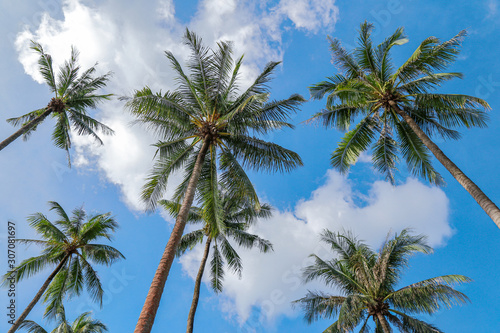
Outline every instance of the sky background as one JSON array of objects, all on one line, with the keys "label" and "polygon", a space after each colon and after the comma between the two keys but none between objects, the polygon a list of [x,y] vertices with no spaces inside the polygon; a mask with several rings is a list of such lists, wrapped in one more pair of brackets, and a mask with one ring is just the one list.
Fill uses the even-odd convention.
[{"label": "sky background", "polygon": [[[140,2],[112,0],[100,1],[68,0],[0,1],[0,83],[1,119],[14,117],[45,106],[52,97],[37,72],[37,57],[29,48],[29,40],[36,40],[52,55],[56,66],[68,58],[72,44],[79,50],[82,69],[99,62],[99,73],[115,72],[106,90],[121,97],[147,85],[156,90],[173,89],[172,72],[163,51],[170,50],[181,60],[190,54],[180,41],[186,26],[201,36],[206,44],[213,46],[219,40],[233,40],[235,55],[245,54],[241,84],[244,88],[269,61],[282,61],[270,85],[272,99],[283,99],[297,92],[309,99],[307,87],[335,73],[326,36],[338,37],[347,48],[354,46],[360,22],[367,20],[375,24],[374,39],[378,42],[402,25],[411,42],[393,49],[393,62],[399,66],[426,37],[433,35],[445,40],[467,28],[469,35],[463,44],[461,56],[449,70],[463,72],[466,78],[446,83],[440,91],[473,95],[487,100],[492,108],[488,129],[463,130],[460,142],[435,142],[495,202],[500,203],[498,136],[500,132],[500,72],[498,68],[500,23],[497,0],[474,1],[388,0],[327,1],[323,0],[240,1],[224,0],[182,1],[165,0]],[[496,332],[500,326],[498,277],[500,273],[499,230],[462,187],[437,162],[435,166],[448,183],[440,189],[408,176],[405,165],[400,165],[397,185],[393,187],[371,169],[368,156],[364,156],[345,177],[330,168],[329,157],[343,134],[302,123],[322,108],[324,101],[308,101],[292,119],[297,129],[277,132],[267,138],[301,154],[305,166],[285,175],[248,172],[262,200],[276,207],[273,218],[259,223],[251,230],[274,243],[274,253],[266,254],[241,250],[244,268],[242,279],[227,273],[223,293],[217,296],[203,284],[195,325],[197,332],[322,332],[333,320],[322,320],[308,326],[298,309],[291,309],[290,302],[303,296],[308,289],[329,291],[318,284],[300,284],[300,270],[308,264],[308,255],[314,252],[326,259],[331,253],[318,244],[318,233],[325,228],[332,230],[349,229],[377,249],[389,231],[398,232],[407,226],[427,235],[436,253],[413,257],[400,286],[438,275],[462,273],[475,281],[457,288],[469,296],[471,303],[424,318],[446,332]],[[50,140],[53,123],[48,118],[26,143],[18,139],[0,153],[0,268],[6,271],[7,247],[6,241],[7,221],[15,222],[19,239],[35,237],[25,218],[36,211],[48,214],[47,201],[58,201],[68,212],[83,205],[88,212],[112,212],[120,226],[112,244],[128,258],[109,267],[97,267],[105,292],[102,310],[85,295],[67,302],[67,316],[71,321],[84,311],[93,311],[93,316],[108,325],[110,332],[132,332],[173,224],[165,213],[144,214],[138,194],[153,161],[155,137],[139,126],[130,126],[131,117],[124,111],[123,102],[114,99],[91,114],[115,130],[115,136],[103,137],[105,144],[101,148],[84,137],[73,136],[72,169],[67,168],[65,152],[54,147]],[[179,332],[184,331],[201,251],[200,246],[174,262],[152,332]],[[17,314],[25,308],[51,270],[47,270],[18,285]],[[7,290],[0,290],[0,332],[8,329],[6,316]],[[50,331],[55,325],[42,321],[43,305],[38,304],[29,316]],[[38,253],[38,248],[16,247],[18,262]],[[0,120],[1,140],[13,133],[14,128]],[[179,176],[172,178],[173,189]]]}]

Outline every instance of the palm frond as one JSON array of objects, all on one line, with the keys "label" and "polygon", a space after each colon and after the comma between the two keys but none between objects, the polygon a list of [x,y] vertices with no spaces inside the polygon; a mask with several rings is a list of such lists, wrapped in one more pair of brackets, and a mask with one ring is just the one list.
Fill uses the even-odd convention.
[{"label": "palm frond", "polygon": [[229,42],[222,41],[217,43],[218,44],[216,50],[213,51],[213,59],[212,63],[214,68],[215,83],[215,87],[211,89],[213,92],[210,96],[216,100],[220,99],[218,103],[217,102],[217,107],[222,107],[223,109],[226,105],[224,95],[232,81],[233,73],[233,61],[232,56],[233,44]]},{"label": "palm frond", "polygon": [[29,216],[27,220],[32,228],[45,239],[54,241],[62,243],[67,239],[66,235],[60,230],[44,215],[40,213],[36,213]]},{"label": "palm frond", "polygon": [[345,297],[337,296],[333,296],[327,295],[323,293],[318,292],[314,292],[309,290],[306,296],[293,302],[294,305],[299,305],[302,309],[305,314],[305,320],[309,323],[316,321],[320,319],[329,318],[336,316],[345,300]]},{"label": "palm frond", "polygon": [[73,47],[71,49],[71,55],[69,61],[65,61],[65,62],[60,68],[58,76],[57,95],[62,97],[65,96],[67,91],[73,82],[77,79],[79,70],[80,68],[78,64],[77,64],[79,52]]},{"label": "palm frond", "polygon": [[380,70],[376,61],[375,56],[374,47],[371,40],[371,32],[374,28],[373,24],[371,24],[365,21],[361,24],[360,33],[358,39],[358,43],[359,45],[354,51],[355,58],[357,63],[362,70],[370,74],[378,75]]},{"label": "palm frond", "polygon": [[189,249],[193,249],[197,244],[201,244],[202,243],[205,236],[206,236],[204,231],[205,230],[201,229],[200,230],[196,230],[183,235],[177,248],[177,256],[181,256],[182,255]]},{"label": "palm frond", "polygon": [[116,261],[121,259],[125,259],[125,256],[119,251],[115,248],[108,245],[96,244],[87,244],[82,247],[82,254],[90,260],[95,263],[99,264],[108,265],[108,266],[112,264]]},{"label": "palm frond", "polygon": [[451,285],[459,283],[467,283],[473,280],[461,275],[446,275],[424,280],[410,285],[393,292],[385,297],[397,309],[409,313],[420,313],[424,312],[430,314],[440,310],[442,306],[450,308],[454,305],[459,305],[469,301],[468,297],[464,294],[451,288]]},{"label": "palm frond", "polygon": [[30,320],[24,320],[19,327],[21,329],[25,329],[27,333],[47,333],[47,331],[42,327],[35,322]]},{"label": "palm frond", "polygon": [[302,96],[295,94],[284,100],[276,100],[264,103],[252,108],[248,108],[249,112],[243,111],[241,115],[237,119],[240,126],[246,128],[245,132],[249,130],[253,130],[257,133],[266,134],[271,131],[286,128],[294,129],[294,126],[287,121],[290,119],[290,114],[298,111],[298,107],[305,101]]},{"label": "palm frond", "polygon": [[396,165],[398,161],[398,144],[388,133],[383,131],[375,144],[373,148],[373,153],[372,158],[373,164],[376,170],[384,175],[385,175],[386,180],[390,181],[393,184],[395,184],[394,170],[396,169]]},{"label": "palm frond", "polygon": [[39,53],[40,57],[38,61],[39,70],[43,77],[45,81],[51,90],[51,92],[56,92],[57,90],[55,75],[52,64],[52,57],[48,54],[46,54],[40,44],[33,41],[31,41],[31,46],[30,48]]},{"label": "palm frond", "polygon": [[[14,126],[19,126],[23,127],[36,118],[42,115],[47,110],[46,108],[42,108],[42,109],[35,110],[24,115],[19,117],[11,118],[7,119],[6,121]],[[23,135],[23,140],[26,141],[30,138],[31,134],[37,130],[39,124],[32,126],[28,131],[26,131]]]},{"label": "palm frond", "polygon": [[222,148],[219,154],[219,167],[221,172],[219,181],[224,189],[228,192],[227,196],[230,197],[243,196],[252,202],[256,207],[260,207],[259,199],[254,187],[244,169],[232,153],[228,149]]},{"label": "palm frond", "polygon": [[42,255],[23,260],[22,262],[11,271],[5,274],[2,279],[2,286],[5,286],[8,282],[8,278],[14,275],[16,283],[24,279],[32,276],[39,272],[48,266],[54,264],[57,259],[53,253],[44,253]]},{"label": "palm frond", "polygon": [[87,135],[93,137],[98,143],[102,145],[103,143],[99,136],[97,135],[96,131],[99,131],[106,135],[110,135],[115,134],[113,130],[104,124],[88,116],[81,112],[74,112],[70,109],[68,111],[70,120],[75,130],[78,135]]},{"label": "palm frond", "polygon": [[340,74],[335,75],[330,77],[327,77],[328,81],[322,81],[318,83],[314,84],[309,87],[309,91],[311,95],[311,98],[317,100],[322,99],[325,95],[330,93],[334,93],[338,86],[348,81],[348,78]]},{"label": "palm frond", "polygon": [[88,221],[84,224],[78,230],[78,237],[82,243],[86,244],[97,239],[102,237],[111,240],[112,238],[112,233],[118,228],[118,224],[115,219],[110,215],[112,214],[108,212],[108,213],[92,215],[88,217]]},{"label": "palm frond", "polygon": [[107,332],[108,330],[105,324],[98,320],[91,319],[91,312],[85,312],[77,317],[74,321],[71,326],[73,333],[100,333]]},{"label": "palm frond", "polygon": [[393,67],[391,62],[390,51],[393,46],[406,44],[409,40],[404,34],[404,28],[398,28],[393,34],[385,39],[382,43],[377,46],[375,56],[376,61],[378,64],[379,72],[378,76],[381,81],[386,82],[390,80],[390,77],[393,71]]},{"label": "palm frond", "polygon": [[102,307],[102,299],[104,292],[99,277],[97,273],[93,268],[87,261],[87,260],[79,254],[80,263],[83,269],[85,285],[90,297],[93,301],[98,302]]},{"label": "palm frond", "polygon": [[191,154],[194,148],[194,143],[177,152],[164,159],[156,161],[156,162],[148,178],[146,183],[143,187],[142,196],[141,194],[142,199],[147,205],[149,211],[153,211],[156,207],[157,203],[164,191],[167,185],[168,177],[174,172],[184,166]]},{"label": "palm frond", "polygon": [[161,122],[158,126],[154,121],[164,121],[171,118],[176,121],[171,123],[178,126],[186,122],[191,114],[188,108],[185,104],[183,95],[177,92],[153,93],[150,88],[146,86],[141,90],[136,90],[132,98],[122,97],[122,100],[126,100],[126,106],[131,113],[137,117],[139,121],[143,121],[150,125],[149,129],[156,129],[162,137],[165,136],[164,132],[166,129],[161,128]]},{"label": "palm frond", "polygon": [[336,149],[331,156],[331,163],[334,168],[345,174],[349,170],[350,166],[356,162],[360,154],[368,148],[375,135],[375,131],[377,124],[372,118],[365,118],[352,130],[346,133]]},{"label": "palm frond", "polygon": [[69,153],[71,146],[70,128],[70,124],[68,116],[64,113],[58,113],[56,116],[57,120],[52,137],[55,146],[59,148],[64,149],[67,153],[68,160],[68,164],[71,165]]},{"label": "palm frond", "polygon": [[405,332],[414,333],[444,333],[433,325],[412,317],[401,312],[393,310],[389,310],[393,313],[397,315],[395,316],[391,314],[388,316],[389,320],[397,326],[397,327]]},{"label": "palm frond", "polygon": [[224,263],[223,259],[218,247],[218,245],[215,241],[212,250],[212,258],[210,263],[211,273],[211,286],[214,291],[218,293],[223,291],[223,287],[222,282],[224,275],[224,271],[223,267]]},{"label": "palm frond", "polygon": [[217,176],[216,153],[214,149],[210,153],[210,157],[207,161],[209,165],[209,176],[205,179],[200,179],[199,184],[199,190],[201,194],[202,202],[202,213],[206,221],[211,224],[210,234],[211,238],[215,238],[219,233],[223,233],[225,229],[224,218],[224,213],[222,207],[221,196],[219,188],[218,178]]},{"label": "palm frond", "polygon": [[[175,72],[177,73],[176,80],[179,86],[178,88],[179,96],[181,96],[184,103],[188,104],[193,111],[197,111],[197,116],[208,115],[207,110],[202,98],[199,95],[196,86],[184,72],[180,64],[173,54],[172,52],[166,51],[165,54],[171,63],[171,65]],[[196,116],[194,113],[192,116]]]},{"label": "palm frond", "polygon": [[417,135],[411,129],[406,123],[398,123],[396,127],[399,139],[400,139],[400,149],[402,154],[406,161],[409,170],[414,176],[421,177],[436,185],[443,185],[444,181],[441,176],[433,167],[431,163],[431,157],[425,146]]},{"label": "palm frond", "polygon": [[433,90],[439,87],[443,83],[452,79],[457,78],[463,78],[463,74],[454,72],[452,73],[433,73],[408,82],[399,86],[398,88],[403,91],[410,95],[425,94],[429,92],[429,90]]},{"label": "palm frond", "polygon": [[242,162],[241,164],[245,167],[258,171],[262,170],[269,171],[288,172],[297,167],[303,165],[301,158],[298,154],[290,150],[284,148],[274,143],[264,141],[255,137],[246,136],[224,138],[231,145],[233,155]]},{"label": "palm frond", "polygon": [[238,254],[231,245],[226,238],[222,237],[219,237],[218,239],[222,253],[224,257],[228,267],[235,273],[236,273],[241,277],[242,266],[242,262],[240,257]]},{"label": "palm frond", "polygon": [[310,123],[314,121],[321,122],[324,127],[328,128],[332,127],[337,129],[340,131],[347,131],[352,123],[361,111],[358,107],[353,106],[339,105],[332,105],[330,107],[315,114],[311,118],[307,120],[307,123]]},{"label": "palm frond", "polygon": [[330,43],[330,47],[333,57],[333,61],[335,66],[336,66],[346,74],[346,77],[350,79],[360,77],[358,76],[362,75],[362,70],[355,59],[353,53],[348,51],[343,47],[338,39],[332,39],[328,37]]},{"label": "palm frond", "polygon": [[[179,213],[181,206],[181,204],[177,202],[169,200],[161,200],[157,203],[160,204],[172,217],[176,217]],[[200,208],[192,206],[189,210],[188,216],[187,219],[187,223],[198,223],[202,222],[202,212]]]},{"label": "palm frond", "polygon": [[347,266],[338,261],[325,261],[315,255],[311,255],[314,260],[314,264],[304,268],[303,273],[303,281],[308,282],[318,279],[323,280],[327,286],[337,286],[347,292],[365,291],[365,288],[357,281],[355,276],[352,273]]},{"label": "palm frond", "polygon": [[63,268],[58,272],[48,287],[44,294],[44,303],[47,303],[44,314],[44,318],[53,319],[58,317],[63,306],[63,300],[65,296],[68,291],[71,293],[76,292],[76,290],[69,290],[69,278],[70,274],[69,272],[72,262],[76,259],[70,258],[65,264]]}]

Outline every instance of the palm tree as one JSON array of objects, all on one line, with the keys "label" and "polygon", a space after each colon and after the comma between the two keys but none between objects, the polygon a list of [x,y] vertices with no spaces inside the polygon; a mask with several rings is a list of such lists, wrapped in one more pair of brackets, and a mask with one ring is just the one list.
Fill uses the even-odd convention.
[{"label": "palm tree", "polygon": [[[65,315],[64,308],[62,307],[58,309],[57,315],[59,323],[57,327],[50,332],[53,333],[99,333],[108,332],[107,327],[101,321],[92,319],[90,312],[86,312],[82,314],[75,319],[72,324],[67,321]],[[27,333],[47,333],[47,331],[35,322],[29,320],[25,320],[20,327],[26,329]]]},{"label": "palm tree", "polygon": [[461,73],[444,73],[440,72],[453,62],[459,53],[459,45],[466,34],[464,30],[448,41],[442,43],[435,37],[426,38],[405,63],[395,70],[389,54],[393,46],[405,44],[408,40],[404,35],[403,27],[398,29],[378,46],[374,46],[371,39],[372,25],[365,22],[361,26],[358,47],[351,51],[344,49],[338,39],[330,39],[333,59],[341,73],[328,78],[328,80],[312,85],[310,91],[313,99],[320,99],[327,95],[326,109],[311,118],[319,120],[327,127],[334,127],[342,131],[347,131],[352,123],[360,119],[356,126],[347,132],[331,156],[331,164],[342,173],[346,173],[357,160],[361,153],[371,148],[372,152],[372,161],[375,168],[393,182],[399,153],[404,158],[411,173],[438,185],[443,183],[442,178],[431,165],[429,150],[472,196],[496,224],[500,228],[500,210],[440,149],[430,138],[434,136],[439,136],[444,139],[460,139],[460,133],[451,128],[460,126],[471,127],[485,127],[487,118],[485,111],[489,106],[484,100],[471,96],[455,94],[430,93],[446,81],[456,78],[463,78]]},{"label": "palm tree", "polygon": [[[177,74],[178,88],[173,91],[153,93],[148,87],[136,92],[126,105],[137,118],[162,138],[156,145],[158,152],[154,167],[142,193],[142,197],[151,212],[166,189],[168,177],[175,171],[185,169],[185,177],[178,189],[176,197],[182,204],[174,227],[154,277],[136,327],[135,333],[150,333],[161,296],[185,226],[188,213],[193,201],[198,180],[204,166],[214,174],[220,173],[221,181],[229,191],[238,191],[258,206],[258,197],[243,168],[271,171],[288,171],[303,164],[298,154],[273,143],[262,140],[257,136],[281,128],[294,128],[288,121],[290,113],[295,112],[304,99],[298,95],[293,95],[286,100],[268,101],[269,96],[267,84],[274,69],[279,63],[269,63],[249,88],[238,95],[238,75],[242,60],[242,56],[234,62],[232,58],[232,44],[220,41],[214,51],[202,45],[202,40],[187,29],[184,38],[185,43],[191,50],[192,54],[187,65],[190,73],[186,74],[180,64],[171,52],[165,52]],[[216,205],[218,200],[218,183],[215,175],[211,188]]]},{"label": "palm tree", "polygon": [[321,280],[328,286],[337,288],[342,295],[334,296],[320,292],[309,291],[305,297],[294,302],[303,308],[307,322],[311,322],[321,318],[339,317],[324,333],[351,332],[361,324],[360,332],[369,333],[368,319],[372,318],[375,323],[375,332],[391,333],[390,323],[402,332],[436,333],[441,331],[432,325],[411,316],[420,313],[432,314],[444,307],[448,307],[468,301],[468,297],[450,286],[455,283],[471,282],[470,278],[460,275],[448,275],[427,279],[396,290],[403,270],[408,266],[408,258],[416,252],[429,253],[433,250],[426,244],[425,237],[421,235],[414,236],[406,229],[389,241],[389,235],[378,253],[373,252],[368,246],[349,233],[336,233],[326,230],[321,234],[321,240],[330,246],[338,257],[331,260],[324,260],[315,255],[311,255],[316,262],[303,270],[304,281]]},{"label": "palm tree", "polygon": [[68,157],[68,163],[70,164],[69,150],[71,146],[70,130],[72,125],[75,131],[80,135],[84,134],[92,136],[98,143],[103,144],[96,131],[100,131],[105,134],[110,134],[114,132],[108,127],[87,115],[86,108],[97,108],[98,103],[108,99],[112,94],[95,94],[96,90],[105,87],[111,75],[111,71],[101,76],[94,76],[97,64],[86,70],[79,76],[80,67],[78,63],[78,51],[72,47],[71,58],[60,67],[57,76],[53,69],[51,56],[45,53],[41,45],[32,41],[31,49],[41,54],[38,62],[41,75],[50,89],[55,95],[46,107],[28,113],[19,117],[6,120],[15,126],[22,126],[19,130],[0,143],[0,150],[4,149],[9,144],[22,135],[25,140],[36,130],[38,125],[50,115],[57,120],[52,137],[55,146],[66,150]]},{"label": "palm tree", "polygon": [[[178,248],[177,255],[181,255],[206,239],[204,251],[196,279],[192,303],[188,317],[186,333],[193,333],[194,320],[199,298],[202,278],[211,247],[212,253],[210,264],[212,289],[217,293],[223,290],[222,282],[224,275],[224,258],[227,263],[227,267],[241,276],[242,266],[241,259],[228,239],[234,240],[238,246],[249,248],[256,246],[265,253],[273,249],[270,242],[246,231],[251,224],[258,218],[267,218],[271,216],[271,207],[265,203],[258,209],[248,200],[233,196],[229,196],[227,192],[220,192],[220,200],[221,206],[216,208],[212,205],[205,205],[201,208],[191,207],[187,221],[191,223],[204,223],[203,228],[190,232],[182,237]],[[180,209],[180,204],[166,199],[159,202],[173,217],[177,215]],[[205,199],[204,203],[211,202]],[[211,192],[205,195],[210,196]]]},{"label": "palm tree", "polygon": [[41,213],[35,213],[28,218],[29,223],[44,240],[24,239],[15,239],[19,243],[40,245],[43,249],[42,254],[25,260],[4,276],[4,281],[9,277],[14,277],[16,282],[28,278],[50,266],[57,265],[33,299],[9,330],[8,333],[15,332],[45,292],[44,302],[48,302],[44,317],[54,318],[62,304],[63,298],[67,293],[71,296],[80,294],[85,287],[92,299],[102,304],[103,289],[99,278],[91,263],[110,265],[124,256],[112,246],[90,243],[100,238],[112,239],[111,233],[115,231],[118,225],[110,213],[90,215],[89,217],[81,207],[74,210],[71,219],[57,202],[49,202],[50,209],[56,212],[59,217],[58,221],[52,222]]}]

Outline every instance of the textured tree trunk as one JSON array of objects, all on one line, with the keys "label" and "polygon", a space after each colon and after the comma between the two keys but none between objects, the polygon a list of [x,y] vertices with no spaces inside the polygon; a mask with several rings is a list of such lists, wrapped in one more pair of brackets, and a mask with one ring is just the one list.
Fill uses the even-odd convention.
[{"label": "textured tree trunk", "polygon": [[209,145],[209,140],[203,140],[203,145],[197,157],[193,171],[189,181],[185,196],[178,215],[173,229],[165,249],[154,277],[152,282],[144,305],[141,312],[139,319],[135,328],[134,333],[150,333],[152,328],[166,281],[172,264],[175,257],[176,251],[184,230],[189,210],[192,205],[197,184]]},{"label": "textured tree trunk", "polygon": [[52,111],[51,109],[46,109],[43,113],[21,128],[6,139],[0,143],[0,150],[2,150],[19,137],[38,124],[44,120]]},{"label": "textured tree trunk", "polygon": [[204,253],[202,259],[196,279],[195,286],[192,303],[188,317],[187,325],[187,329],[186,333],[193,333],[194,319],[199,299],[201,283],[202,278],[207,260],[209,253],[211,241],[211,238],[209,237],[206,242]]},{"label": "textured tree trunk", "polygon": [[383,314],[379,313],[377,313],[377,317],[381,325],[384,332],[385,333],[391,333],[391,330],[387,321]]},{"label": "textured tree trunk", "polygon": [[70,254],[66,254],[66,255],[63,259],[49,276],[36,295],[23,312],[14,323],[11,327],[7,333],[14,333],[19,327],[39,300],[55,276],[61,269],[69,258]]},{"label": "textured tree trunk", "polygon": [[477,202],[480,206],[500,229],[500,210],[479,187],[460,170],[423,131],[418,125],[407,113],[400,109],[396,103],[392,102],[391,104],[394,109],[406,122],[426,146],[434,155],[439,161],[452,175],[469,193]]}]

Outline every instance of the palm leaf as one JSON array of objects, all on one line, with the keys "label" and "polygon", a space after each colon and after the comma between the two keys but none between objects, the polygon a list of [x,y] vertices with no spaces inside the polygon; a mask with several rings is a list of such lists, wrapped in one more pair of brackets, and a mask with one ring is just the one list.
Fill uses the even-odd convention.
[{"label": "palm leaf", "polygon": [[222,292],[223,289],[222,282],[224,275],[224,271],[223,267],[224,263],[216,241],[214,241],[212,257],[210,264],[211,272],[211,285],[212,289],[216,292]]},{"label": "palm leaf", "polygon": [[264,170],[269,171],[288,172],[297,167],[303,165],[301,158],[298,154],[290,150],[284,148],[274,143],[264,141],[255,137],[244,136],[236,137],[237,136],[225,138],[225,140],[233,147],[232,152],[235,157],[242,162],[241,164],[245,167],[250,168],[256,171]]},{"label": "palm leaf", "polygon": [[433,167],[430,161],[430,155],[425,146],[419,138],[406,123],[398,123],[396,126],[399,139],[400,139],[400,146],[401,152],[406,161],[406,162],[411,173],[418,177],[421,177],[436,185],[443,185],[444,181],[441,176]]},{"label": "palm leaf", "polygon": [[95,263],[100,264],[108,265],[108,266],[112,264],[116,261],[120,259],[125,259],[125,256],[119,251],[113,247],[108,245],[96,244],[87,244],[82,247],[82,253],[90,260]]},{"label": "palm leaf", "polygon": [[376,170],[381,173],[385,175],[386,180],[390,181],[393,185],[395,182],[394,172],[398,159],[397,155],[398,149],[398,145],[396,141],[386,132],[382,132],[379,138],[375,144],[373,148],[373,154],[372,158],[373,164]]},{"label": "palm leaf", "polygon": [[346,133],[336,150],[331,154],[331,164],[342,173],[345,173],[349,170],[350,166],[356,162],[361,152],[367,150],[374,137],[374,130],[377,123],[371,118],[365,118],[352,130]]},{"label": "palm leaf", "polygon": [[356,117],[360,112],[358,107],[342,105],[332,105],[330,107],[315,114],[311,118],[306,121],[309,123],[315,121],[321,122],[323,126],[327,128],[332,127],[337,129],[340,131],[347,131],[352,123]]},{"label": "palm leaf", "polygon": [[462,304],[469,300],[466,295],[451,288],[450,285],[457,283],[465,283],[473,281],[465,276],[457,275],[446,275],[424,280],[400,289],[385,297],[393,304],[396,309],[411,313],[419,313],[424,312],[431,314],[439,310],[442,304],[450,309],[453,305]]},{"label": "palm leaf", "polygon": [[44,318],[54,319],[60,314],[60,310],[63,305],[63,299],[68,290],[71,294],[77,291],[69,289],[69,278],[70,274],[69,271],[72,263],[75,259],[70,258],[65,264],[63,268],[58,272],[48,287],[44,295],[44,303],[47,303],[46,308],[44,314]]},{"label": "palm leaf", "polygon": [[390,311],[394,313],[398,316],[389,316],[390,321],[397,324],[398,328],[406,332],[413,333],[444,333],[436,327],[430,324],[417,319],[395,310]]},{"label": "palm leaf", "polygon": [[72,46],[70,60],[65,62],[63,66],[61,67],[59,72],[58,79],[57,92],[58,96],[65,96],[68,89],[71,85],[78,77],[78,72],[80,68],[77,63],[78,59],[79,52]]},{"label": "palm leaf", "polygon": [[199,229],[201,230],[196,230],[186,234],[182,237],[180,242],[177,248],[177,256],[181,256],[182,255],[189,249],[193,249],[197,244],[201,244],[202,243],[205,236],[205,233],[203,229]]},{"label": "palm leaf", "polygon": [[35,322],[30,320],[26,320],[18,327],[21,329],[25,329],[27,333],[46,333],[48,332]]},{"label": "palm leaf", "polygon": [[143,187],[142,198],[146,203],[150,211],[154,210],[158,201],[159,200],[167,185],[168,177],[174,172],[184,166],[194,147],[194,143],[190,145],[172,155],[167,159],[163,159],[156,162],[147,180],[147,182]]},{"label": "palm leaf", "polygon": [[56,92],[57,88],[55,78],[55,74],[52,65],[52,59],[50,55],[46,54],[40,44],[33,41],[31,41],[31,46],[30,48],[34,50],[40,54],[40,57],[38,61],[39,66],[39,70],[43,77],[45,81],[51,90],[51,92]]}]

